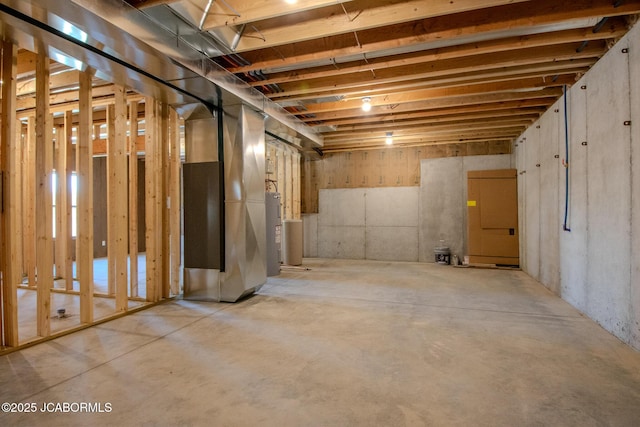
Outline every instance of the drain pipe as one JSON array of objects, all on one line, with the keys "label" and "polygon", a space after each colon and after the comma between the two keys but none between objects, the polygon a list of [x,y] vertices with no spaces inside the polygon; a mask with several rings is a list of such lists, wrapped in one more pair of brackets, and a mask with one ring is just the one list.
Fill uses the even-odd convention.
[{"label": "drain pipe", "polygon": [[571,230],[567,225],[568,218],[569,202],[569,134],[568,126],[567,95],[567,86],[563,85],[564,118],[565,142],[565,158],[563,161],[563,165],[565,168],[565,208],[564,215],[563,230],[570,232]]}]

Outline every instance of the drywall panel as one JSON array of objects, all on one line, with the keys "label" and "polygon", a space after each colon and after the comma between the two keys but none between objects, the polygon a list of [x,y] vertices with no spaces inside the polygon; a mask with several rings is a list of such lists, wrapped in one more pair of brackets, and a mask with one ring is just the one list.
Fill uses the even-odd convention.
[{"label": "drywall panel", "polygon": [[561,150],[563,159],[568,166],[564,168],[560,177],[562,191],[565,190],[566,180],[565,169],[569,175],[569,191],[561,193],[562,222],[564,227],[565,211],[566,206],[566,230],[561,231],[560,239],[561,269],[561,284],[560,295],[572,305],[582,311],[586,310],[587,256],[587,198],[587,160],[588,146],[583,144],[587,139],[587,112],[585,79],[581,79],[568,94],[569,152]]},{"label": "drywall panel", "polygon": [[526,264],[527,268],[525,271],[533,277],[539,280],[540,274],[540,169],[538,163],[540,140],[540,122],[546,117],[544,116],[539,120],[525,134],[524,146],[526,153],[526,161],[523,172],[526,176],[525,188],[526,196],[526,205],[520,211],[524,212],[526,217],[525,232],[527,238],[525,248]]},{"label": "drywall panel", "polygon": [[450,248],[451,253],[463,257],[467,252],[467,200],[466,175],[469,170],[479,170],[506,169],[512,167],[512,155],[490,155],[455,157],[435,159],[425,159],[421,161],[421,173],[419,225],[419,261],[424,262],[434,262],[434,248],[440,245],[441,240]]},{"label": "drywall panel", "polygon": [[418,239],[417,226],[410,227],[402,226],[381,226],[369,227],[366,227],[366,249],[365,258],[373,260],[398,261],[409,261],[413,262],[418,261]]},{"label": "drywall panel", "polygon": [[418,213],[419,187],[399,187],[397,188],[371,188],[366,190],[366,223],[368,227],[384,226],[387,227],[418,227]]},{"label": "drywall panel", "polygon": [[540,266],[539,279],[543,284],[554,292],[559,293],[560,288],[559,235],[560,226],[559,213],[559,173],[558,166],[560,162],[559,157],[559,132],[561,124],[560,116],[564,111],[560,104],[562,100],[555,103],[549,110],[549,114],[539,121],[540,129],[540,149],[538,155],[538,162],[536,166],[540,174]]},{"label": "drywall panel", "polygon": [[318,225],[318,256],[322,258],[357,259],[364,259],[365,255],[365,226],[330,226]]},{"label": "drywall panel", "polygon": [[640,26],[636,25],[632,31],[632,35],[628,36],[629,50],[628,56],[630,75],[630,117],[632,121],[631,132],[631,158],[632,162],[631,203],[632,214],[631,233],[631,277],[630,284],[631,288],[630,303],[631,307],[630,320],[630,344],[640,350],[640,81],[637,77],[640,73]]},{"label": "drywall panel", "polygon": [[[587,92],[588,190],[588,281],[586,313],[624,341],[628,340],[630,307],[630,223],[631,176],[630,127],[623,124],[630,117],[628,55],[621,52],[625,42],[616,44],[599,63],[594,66],[586,79]],[[611,70],[616,70],[614,79]]]},{"label": "drywall panel", "polygon": [[303,228],[303,257],[318,257],[318,214],[302,214]]},{"label": "drywall panel", "polygon": [[318,225],[325,226],[363,226],[365,219],[365,197],[366,189],[328,189],[319,191],[319,210]]}]

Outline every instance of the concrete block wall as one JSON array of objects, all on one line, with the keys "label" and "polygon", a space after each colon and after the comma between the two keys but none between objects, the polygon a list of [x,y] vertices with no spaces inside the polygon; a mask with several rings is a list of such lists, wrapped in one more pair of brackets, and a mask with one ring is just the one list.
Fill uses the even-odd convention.
[{"label": "concrete block wall", "polygon": [[418,205],[419,191],[418,187],[395,187],[389,188],[324,189],[319,192],[319,212],[317,216],[307,214],[303,218],[305,233],[314,233],[309,236],[305,235],[305,243],[304,252],[305,256],[318,256],[324,258],[364,259],[398,261],[418,261]]},{"label": "concrete block wall", "polygon": [[435,262],[434,247],[439,246],[442,239],[450,249],[451,253],[461,257],[467,254],[467,172],[471,170],[487,170],[515,168],[514,157],[505,153],[504,155],[465,156],[422,160],[421,167],[419,237],[420,245],[419,262]]},{"label": "concrete block wall", "polygon": [[[640,348],[640,84],[635,76],[640,75],[640,24],[636,26],[623,38],[579,81],[568,90],[566,96],[566,109],[569,150],[565,152],[565,98],[561,99],[518,139],[515,156],[519,173],[521,240],[522,267],[525,271],[618,337],[635,348]],[[563,230],[565,211],[565,168],[562,161],[569,157],[567,230]]]}]

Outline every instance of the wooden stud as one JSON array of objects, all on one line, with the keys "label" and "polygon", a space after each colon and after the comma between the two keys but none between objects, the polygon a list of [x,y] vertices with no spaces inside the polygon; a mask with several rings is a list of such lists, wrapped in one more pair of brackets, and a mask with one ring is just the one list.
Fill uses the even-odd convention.
[{"label": "wooden stud", "polygon": [[82,323],[92,323],[94,319],[93,293],[94,289],[93,266],[93,152],[92,125],[92,75],[91,71],[80,72],[79,89],[79,121],[77,133],[76,161],[77,167],[77,220],[78,224],[77,233],[77,274],[80,286],[80,319]]},{"label": "wooden stud", "polygon": [[181,230],[181,194],[180,190],[181,186],[180,173],[181,165],[179,120],[177,112],[173,109],[170,110],[170,167],[169,171],[170,181],[169,183],[170,235],[171,289],[171,294],[176,295],[180,293]]},{"label": "wooden stud", "polygon": [[300,159],[301,157],[299,152],[295,152],[292,156],[292,176],[293,198],[292,202],[293,206],[293,219],[301,219],[301,192]]},{"label": "wooden stud", "polygon": [[116,86],[115,93],[115,104],[108,109],[108,131],[109,135],[108,156],[108,207],[110,223],[108,234],[111,245],[109,253],[109,263],[113,264],[115,276],[113,280],[116,302],[116,312],[126,311],[128,303],[127,292],[127,257],[128,235],[128,209],[126,143],[126,112],[125,89],[121,86]]},{"label": "wooden stud", "polygon": [[50,336],[50,322],[51,302],[50,289],[54,286],[53,278],[52,199],[52,174],[53,164],[52,117],[49,111],[49,58],[45,56],[44,49],[41,45],[37,54],[36,65],[36,118],[35,122],[36,132],[36,220],[37,308],[37,336],[44,337]]},{"label": "wooden stud", "polygon": [[2,291],[0,295],[2,307],[2,318],[0,324],[0,332],[2,336],[2,345],[10,347],[18,346],[18,309],[17,286],[22,277],[21,242],[19,221],[21,220],[21,187],[22,183],[20,166],[21,154],[20,149],[21,145],[16,139],[16,115],[15,111],[16,89],[16,69],[17,47],[12,42],[2,41],[2,94],[0,118],[2,124],[0,136],[0,168],[2,172],[1,194],[4,205],[4,211],[0,213],[0,232],[1,244],[0,269],[2,273]]},{"label": "wooden stud", "polygon": [[114,181],[117,180],[115,169],[115,152],[114,148],[115,142],[115,105],[112,104],[107,107],[107,121],[106,125],[107,131],[107,150],[107,174],[106,178],[107,186],[107,236],[106,240],[107,248],[107,264],[108,268],[107,275],[107,294],[111,296],[115,296],[116,264],[117,257],[115,257],[117,233],[115,222],[117,221],[115,213],[117,209],[115,200],[116,196],[116,191]]},{"label": "wooden stud", "polygon": [[292,156],[291,151],[287,148],[285,148],[284,156],[285,172],[285,178],[286,186],[284,194],[285,212],[285,218],[290,219],[294,219],[293,212],[293,200],[292,163]]},{"label": "wooden stud", "polygon": [[137,139],[138,131],[138,102],[135,100],[129,103],[129,204],[129,246],[130,268],[130,297],[137,297],[139,284],[138,277],[138,176],[138,148]]},{"label": "wooden stud", "polygon": [[65,279],[66,282],[72,281],[72,277],[66,275],[68,271],[66,264],[68,260],[67,258],[70,230],[68,227],[68,199],[69,197],[67,181],[70,179],[67,175],[67,148],[68,148],[66,132],[64,126],[57,126],[56,131],[55,158],[56,182],[56,235],[54,244],[55,252],[55,270],[58,277]]},{"label": "wooden stud", "polygon": [[75,165],[75,146],[73,143],[73,112],[69,110],[65,112],[63,126],[64,138],[66,145],[65,151],[67,159],[65,163],[66,169],[60,172],[65,178],[65,182],[67,190],[67,197],[66,201],[67,206],[66,213],[67,232],[66,237],[67,243],[64,266],[65,290],[73,290],[73,248],[74,240],[72,235],[73,225],[73,202],[72,197],[73,193],[72,178]]},{"label": "wooden stud", "polygon": [[25,270],[28,280],[28,286],[35,287],[37,283],[36,270],[36,235],[35,226],[36,222],[35,218],[36,200],[36,177],[35,140],[36,142],[35,119],[34,115],[27,118],[24,158],[24,182],[23,207],[24,217],[23,221],[24,227],[23,241],[24,251],[24,260]]},{"label": "wooden stud", "polygon": [[150,97],[145,98],[145,230],[146,252],[146,299],[150,302],[155,302],[159,300],[157,273],[159,267],[158,252],[159,252],[156,226],[158,213],[156,200],[158,196],[156,186],[156,169],[159,169],[156,159],[157,144],[156,133],[156,101]]},{"label": "wooden stud", "polygon": [[286,197],[287,183],[285,179],[285,163],[283,147],[280,144],[278,147],[276,163],[276,172],[278,187],[280,193],[281,199],[281,219],[283,220],[292,218],[286,216],[286,211],[285,207],[286,203]]}]

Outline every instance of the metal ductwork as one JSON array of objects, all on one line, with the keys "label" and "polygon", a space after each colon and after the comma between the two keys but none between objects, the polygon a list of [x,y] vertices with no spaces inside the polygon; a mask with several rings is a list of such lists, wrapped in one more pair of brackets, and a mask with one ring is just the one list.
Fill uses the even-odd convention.
[{"label": "metal ductwork", "polygon": [[[184,189],[184,299],[222,301],[233,302],[255,291],[266,281],[267,273],[265,197],[264,188],[265,164],[265,137],[264,116],[245,105],[239,103],[225,106],[224,115],[221,120],[203,108],[198,108],[185,118],[186,161],[183,167]],[[223,134],[223,145],[216,144],[216,137]]]}]

